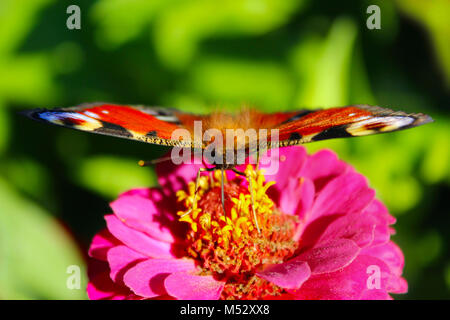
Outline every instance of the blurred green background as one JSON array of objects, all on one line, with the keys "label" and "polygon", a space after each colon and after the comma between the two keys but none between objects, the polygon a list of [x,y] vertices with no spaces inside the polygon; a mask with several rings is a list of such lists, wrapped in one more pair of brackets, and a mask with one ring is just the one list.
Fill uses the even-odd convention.
[{"label": "blurred green background", "polygon": [[[411,112],[429,113],[437,122],[419,128],[390,134],[345,140],[326,141],[308,145],[310,151],[330,147],[369,178],[371,185],[397,218],[395,241],[400,245],[406,256],[405,276],[409,283],[409,294],[396,297],[402,299],[445,299],[450,297],[449,211],[450,169],[450,23],[450,0],[351,1],[237,0],[210,1],[204,0],[101,0],[97,1],[1,0],[0,5],[0,299],[85,299],[85,261],[87,248],[93,235],[104,226],[103,214],[109,212],[108,202],[128,188],[156,185],[153,169],[137,167],[137,160],[152,159],[166,152],[162,147],[43,125],[19,116],[16,111],[39,107],[70,106],[86,102],[105,101],[119,103],[171,106],[190,111],[205,112],[213,108],[236,109],[242,103],[248,103],[267,111],[338,106],[359,103],[375,104]],[[375,3],[381,8],[381,30],[370,30],[366,27],[367,7]],[[68,30],[66,7],[75,3],[81,7],[81,30]],[[69,265],[79,265],[82,270],[81,290],[69,290],[66,285]]]}]

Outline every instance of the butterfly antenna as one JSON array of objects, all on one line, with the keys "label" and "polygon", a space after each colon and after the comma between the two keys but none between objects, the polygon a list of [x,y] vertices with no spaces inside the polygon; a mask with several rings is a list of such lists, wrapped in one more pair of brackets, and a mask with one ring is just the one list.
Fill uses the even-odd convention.
[{"label": "butterfly antenna", "polygon": [[143,160],[139,160],[138,163],[139,166],[144,167],[153,165],[159,163],[171,160],[171,157],[167,156],[169,157],[165,157],[152,160],[147,161]]}]

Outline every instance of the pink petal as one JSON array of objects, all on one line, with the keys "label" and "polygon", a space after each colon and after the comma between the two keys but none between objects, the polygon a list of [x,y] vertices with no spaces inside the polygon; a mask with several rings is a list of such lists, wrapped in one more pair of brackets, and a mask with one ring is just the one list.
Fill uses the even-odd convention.
[{"label": "pink petal", "polygon": [[388,280],[388,282],[386,286],[387,291],[391,293],[400,294],[407,293],[408,291],[408,284],[406,280],[403,277],[391,275]]},{"label": "pink petal", "polygon": [[363,211],[363,215],[372,217],[376,225],[374,231],[374,238],[371,244],[372,246],[386,243],[389,241],[391,233],[390,230],[389,225],[396,221],[388,212],[386,207],[378,199],[374,199],[367,208]]},{"label": "pink petal", "polygon": [[315,188],[313,182],[308,178],[301,178],[300,186],[301,192],[301,196],[297,200],[299,201],[296,210],[296,214],[299,218],[301,220],[305,220],[307,216],[307,214],[312,207],[314,201],[315,193]]},{"label": "pink petal", "polygon": [[376,290],[365,290],[359,299],[360,300],[392,300],[392,298],[386,291]]},{"label": "pink petal", "polygon": [[338,159],[336,154],[330,150],[321,150],[316,153],[310,156],[308,156],[300,172],[296,173],[298,177],[299,176],[307,177],[308,178],[315,182],[316,191],[320,191],[330,180],[349,171],[350,167],[344,162]]},{"label": "pink petal", "polygon": [[404,263],[404,258],[403,254],[401,250],[394,242],[391,241],[383,245],[371,246],[363,249],[362,254],[378,258],[379,259],[386,263],[390,270],[391,274],[387,286],[387,291],[394,293],[405,293],[408,289],[408,285],[406,281],[401,276],[403,271]]},{"label": "pink petal", "polygon": [[161,188],[142,188],[140,189],[133,189],[128,191],[121,194],[120,197],[125,196],[138,196],[142,198],[150,200],[154,205],[157,209],[159,216],[160,220],[157,221],[165,225],[166,221],[162,220],[163,217],[172,222],[174,221],[178,222],[179,217],[175,214],[178,210],[177,206],[176,195],[172,194],[166,195]]},{"label": "pink petal", "polygon": [[311,271],[307,262],[293,259],[284,263],[273,265],[257,273],[257,275],[261,278],[271,282],[283,288],[290,289],[296,289],[300,288],[305,281],[310,277]]},{"label": "pink petal", "polygon": [[120,273],[120,276],[129,268],[138,262],[144,259],[148,259],[148,257],[133,250],[124,245],[120,245],[113,248],[109,250],[107,256],[110,269],[110,275],[111,279],[115,282],[121,281],[118,276]]},{"label": "pink petal", "polygon": [[311,269],[311,274],[315,275],[318,274],[334,272],[348,266],[357,256],[361,249],[352,240],[342,239],[335,239],[337,240],[332,240],[327,243],[322,243],[320,246],[310,249],[291,260],[302,261],[306,261]]},{"label": "pink petal", "polygon": [[377,213],[383,221],[386,221],[388,225],[392,225],[396,222],[396,218],[389,214],[388,210],[384,204],[379,200],[378,199],[374,199],[371,203],[365,210],[366,211],[371,213]]},{"label": "pink petal", "polygon": [[313,182],[307,178],[293,178],[288,181],[286,186],[280,194],[279,201],[279,207],[283,213],[298,215],[300,219],[311,208],[315,195]]},{"label": "pink petal", "polygon": [[[156,171],[158,178],[158,182],[162,187],[166,195],[175,194],[175,192],[182,189],[186,189],[188,182],[193,181],[196,177],[198,170],[205,166],[202,164],[194,164],[193,159],[189,165],[176,165],[170,160],[161,162],[156,165]],[[170,156],[169,152],[166,156]]]},{"label": "pink petal", "polygon": [[[376,220],[371,216],[359,212],[355,213],[351,213],[338,217],[327,224],[322,222],[322,226],[326,229],[319,233],[315,225],[320,225],[324,218],[318,219],[306,228],[304,237],[305,241],[304,245],[306,245],[306,240],[310,240],[309,234],[317,233],[314,235],[321,236],[317,239],[317,243],[327,242],[338,238],[349,239],[355,242],[360,248],[365,247],[372,243],[374,236],[374,231],[376,227]],[[310,227],[312,231],[309,230]]]},{"label": "pink petal", "polygon": [[[359,255],[350,265],[343,269],[335,272],[311,276],[302,286],[299,290],[292,291],[291,293],[296,295],[298,299],[329,300],[347,300],[360,299],[367,296],[370,293],[378,297],[383,296],[386,291],[386,286],[389,275],[388,267],[380,260],[369,256]],[[379,267],[380,273],[380,288],[369,288],[368,285],[370,274],[368,272],[370,266],[375,266]]]},{"label": "pink petal", "polygon": [[394,242],[391,241],[385,244],[376,246],[371,246],[363,249],[362,254],[372,256],[382,260],[388,265],[393,274],[397,275],[401,275],[403,270],[404,264],[404,258],[403,254],[401,250]]},{"label": "pink petal", "polygon": [[121,196],[110,204],[116,216],[125,224],[131,228],[143,232],[160,241],[174,242],[174,237],[167,226],[168,220],[164,226],[164,222],[167,218],[161,215],[158,209],[152,201],[137,195],[129,195],[127,196]]},{"label": "pink petal", "polygon": [[121,241],[117,240],[106,228],[101,231],[95,235],[91,243],[88,253],[90,257],[95,258],[99,260],[106,261],[107,259],[107,253],[109,249],[120,244]]},{"label": "pink petal", "polygon": [[297,179],[301,177],[299,174],[301,168],[306,160],[307,156],[305,148],[303,147],[293,146],[295,147],[286,147],[278,149],[279,150],[279,154],[278,158],[275,158],[275,154],[265,155],[261,156],[261,168],[264,168],[264,163],[268,163],[271,161],[279,161],[279,165],[280,167],[277,173],[269,175],[270,174],[266,175],[266,181],[276,181],[275,188],[279,190],[280,192],[285,189],[291,179]]},{"label": "pink petal", "polygon": [[135,293],[140,296],[150,298],[162,295],[167,294],[164,286],[164,282],[168,275],[175,272],[183,272],[195,270],[195,264],[193,260],[183,259],[148,259],[150,260],[143,261],[137,264],[126,272],[124,276],[124,282]]},{"label": "pink petal", "polygon": [[342,175],[334,179],[326,185],[318,195],[311,210],[309,218],[311,220],[328,215],[349,213],[362,211],[373,199],[375,194],[374,190],[368,188],[366,180],[361,174],[351,172]]},{"label": "pink petal", "polygon": [[116,216],[112,215],[106,215],[105,219],[107,223],[108,230],[118,239],[124,243],[124,244],[132,249],[149,257],[160,258],[171,258],[175,257],[171,254],[171,244],[164,242],[158,241],[154,239],[139,231],[130,228],[121,222]]},{"label": "pink petal", "polygon": [[224,283],[216,280],[211,276],[203,276],[190,274],[183,272],[177,272],[169,275],[164,282],[165,287],[168,294],[181,300],[218,300],[223,289]]},{"label": "pink petal", "polygon": [[89,299],[94,300],[102,300],[106,299],[111,300],[123,300],[131,293],[128,288],[117,284],[113,282],[109,276],[109,268],[107,263],[105,262],[93,259],[89,259],[88,264],[89,282],[87,286],[87,292]]},{"label": "pink petal", "polygon": [[134,188],[136,189],[131,189],[120,194],[119,197],[119,198],[123,196],[139,196],[145,198],[149,198],[151,190],[151,188]]},{"label": "pink petal", "polygon": [[315,188],[313,182],[308,178],[300,178],[299,193],[298,197],[292,197],[290,198],[286,197],[282,193],[282,199],[286,198],[286,200],[296,204],[295,213],[298,217],[300,222],[297,226],[297,229],[293,237],[294,241],[298,241],[306,225],[305,222],[308,218],[308,215],[311,209],[314,202],[315,194]]},{"label": "pink petal", "polygon": [[[109,287],[103,287],[99,288],[97,284],[100,280],[99,281],[100,276],[97,277],[90,280],[87,286],[87,295],[90,300],[125,300],[128,294],[117,291],[113,286]],[[105,272],[104,278],[108,276]]]}]

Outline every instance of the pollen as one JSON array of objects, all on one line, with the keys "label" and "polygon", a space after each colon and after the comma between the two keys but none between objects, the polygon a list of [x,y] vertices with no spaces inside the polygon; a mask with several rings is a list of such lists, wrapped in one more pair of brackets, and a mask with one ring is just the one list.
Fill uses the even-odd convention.
[{"label": "pollen", "polygon": [[[195,188],[195,181],[190,182],[186,190],[177,191],[177,199],[185,209],[178,212],[179,220],[189,224],[189,229],[187,235],[187,255],[195,259],[202,270],[202,274],[209,274],[226,283],[221,298],[226,299],[257,299],[267,296],[275,296],[283,293],[283,289],[255,276],[256,272],[264,265],[281,263],[292,257],[297,248],[297,243],[293,239],[295,228],[297,222],[295,216],[282,213],[275,205],[268,194],[268,190],[276,182],[266,182],[263,170],[255,170],[250,164],[245,171],[246,176],[253,181],[248,183],[247,178],[239,176],[231,180],[224,181],[224,191],[225,213],[222,204],[221,189],[222,183],[220,170],[199,177],[197,192]],[[256,222],[260,228],[259,233]],[[253,215],[253,208],[256,216]]]}]

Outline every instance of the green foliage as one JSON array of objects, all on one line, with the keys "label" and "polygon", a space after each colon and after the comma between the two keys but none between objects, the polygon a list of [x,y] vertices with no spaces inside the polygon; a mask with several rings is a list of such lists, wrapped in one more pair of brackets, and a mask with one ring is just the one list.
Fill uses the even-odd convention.
[{"label": "green foliage", "polygon": [[33,203],[21,196],[5,181],[0,179],[0,254],[0,285],[1,289],[0,298],[15,299],[85,299],[86,277],[84,271],[81,275],[80,289],[67,289],[67,268],[72,265],[78,266],[84,270],[84,263],[77,248],[73,243],[71,238],[61,226],[45,212]]},{"label": "green foliage", "polygon": [[450,25],[448,22],[448,14],[450,10],[450,2],[446,0],[425,1],[409,0],[397,0],[400,9],[425,26],[430,35],[434,45],[436,54],[442,67],[442,71],[446,79],[447,88],[450,88],[450,48],[449,43]]},{"label": "green foliage", "polygon": [[[103,214],[108,213],[107,202],[129,188],[153,186],[157,183],[152,169],[137,167],[137,160],[157,158],[167,149],[106,137],[100,137],[35,123],[18,116],[16,110],[34,107],[68,106],[84,102],[105,101],[171,106],[192,112],[207,112],[214,109],[236,110],[245,102],[268,112],[362,103],[376,104],[406,111],[429,113],[437,122],[416,129],[384,135],[319,142],[306,146],[310,152],[329,147],[368,178],[371,185],[393,214],[398,217],[396,241],[406,253],[405,275],[409,282],[411,292],[405,298],[448,298],[450,291],[448,193],[450,185],[450,119],[448,111],[450,76],[450,33],[448,21],[450,10],[448,0],[424,1],[413,0],[381,1],[366,1],[348,4],[334,1],[212,0],[179,1],[115,0],[79,1],[82,15],[82,30],[68,30],[65,25],[67,3],[45,0],[7,1],[0,2],[0,288],[0,298],[85,299],[84,290],[67,290],[68,265],[84,266],[77,243],[85,250],[95,232],[104,227]],[[371,3],[381,7],[382,30],[367,30],[366,25],[366,8]],[[66,233],[56,217],[73,232],[73,237]]]},{"label": "green foliage", "polygon": [[133,188],[140,188],[149,187],[155,185],[155,178],[154,173],[147,168],[137,166],[138,160],[130,160],[112,156],[96,156],[81,160],[76,171],[77,175],[77,181],[83,186],[103,196],[108,199],[114,199],[119,194]]}]

